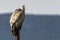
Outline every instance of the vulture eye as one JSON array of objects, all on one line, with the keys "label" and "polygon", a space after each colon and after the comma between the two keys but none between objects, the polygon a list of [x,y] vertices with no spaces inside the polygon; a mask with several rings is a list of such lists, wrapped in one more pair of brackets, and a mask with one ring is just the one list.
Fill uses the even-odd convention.
[{"label": "vulture eye", "polygon": [[19,11],[22,11],[22,9],[19,9]]}]

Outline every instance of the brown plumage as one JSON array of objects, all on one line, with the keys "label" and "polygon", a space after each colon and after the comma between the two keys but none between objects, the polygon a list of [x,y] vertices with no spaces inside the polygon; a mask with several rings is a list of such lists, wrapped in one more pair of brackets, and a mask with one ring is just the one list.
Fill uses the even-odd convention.
[{"label": "brown plumage", "polygon": [[20,8],[15,10],[12,14],[10,18],[10,24],[12,32],[13,35],[17,35],[17,33],[20,29],[21,31],[21,27],[23,23],[25,16],[25,6],[23,4],[22,9]]}]

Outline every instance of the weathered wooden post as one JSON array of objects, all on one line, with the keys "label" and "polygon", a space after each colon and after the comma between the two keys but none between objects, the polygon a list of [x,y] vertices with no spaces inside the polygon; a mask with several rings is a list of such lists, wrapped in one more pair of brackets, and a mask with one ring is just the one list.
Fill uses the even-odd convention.
[{"label": "weathered wooden post", "polygon": [[19,31],[20,29],[21,31],[21,27],[23,23],[25,16],[25,6],[23,4],[22,9],[20,8],[15,10],[12,14],[10,18],[10,23],[11,31],[14,36],[14,40],[20,40]]},{"label": "weathered wooden post", "polygon": [[20,40],[20,38],[19,31],[17,32],[18,34],[14,36],[14,40]]}]

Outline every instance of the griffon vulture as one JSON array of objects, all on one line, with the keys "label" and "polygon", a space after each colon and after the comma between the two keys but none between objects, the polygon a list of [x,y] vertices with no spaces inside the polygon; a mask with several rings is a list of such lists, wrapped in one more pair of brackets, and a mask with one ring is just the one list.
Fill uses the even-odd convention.
[{"label": "griffon vulture", "polygon": [[12,14],[10,18],[10,22],[11,30],[13,35],[17,35],[17,33],[20,29],[21,31],[21,27],[23,23],[25,16],[25,6],[23,4],[22,9],[20,8],[15,10]]}]

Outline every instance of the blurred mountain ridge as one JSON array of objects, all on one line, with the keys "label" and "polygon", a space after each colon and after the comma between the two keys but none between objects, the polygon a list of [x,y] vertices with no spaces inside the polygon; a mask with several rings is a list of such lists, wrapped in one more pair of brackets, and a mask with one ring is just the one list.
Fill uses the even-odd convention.
[{"label": "blurred mountain ridge", "polygon": [[[51,15],[25,15],[25,19],[21,30],[20,32],[21,40],[60,40],[60,16],[56,15],[55,16]],[[13,36],[11,35],[10,24],[9,26],[9,21],[11,14],[0,14],[0,40],[13,40]]]}]

